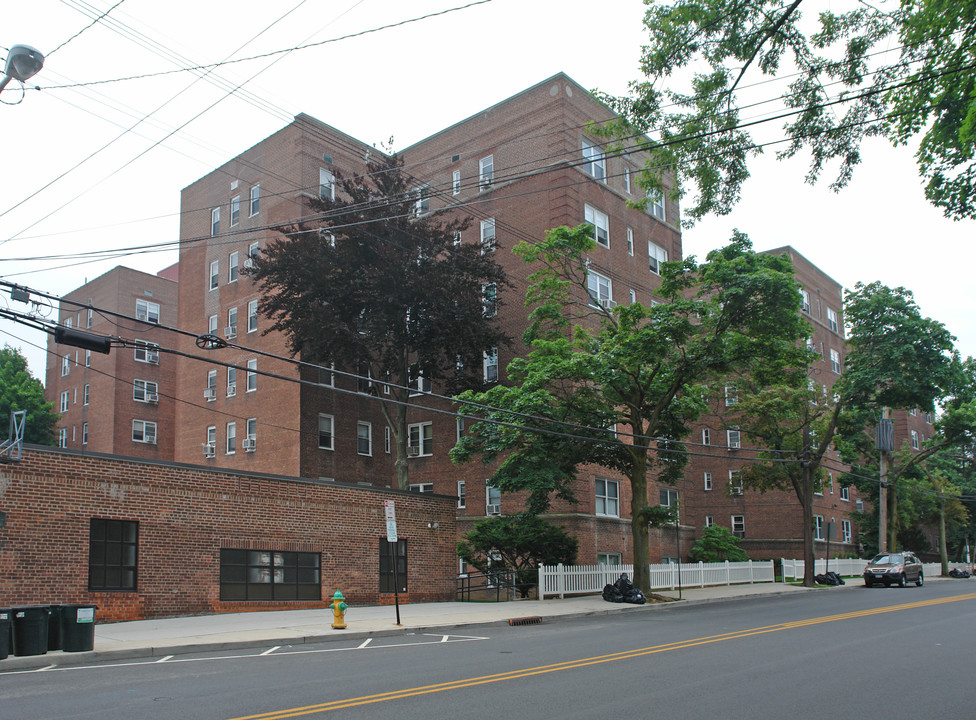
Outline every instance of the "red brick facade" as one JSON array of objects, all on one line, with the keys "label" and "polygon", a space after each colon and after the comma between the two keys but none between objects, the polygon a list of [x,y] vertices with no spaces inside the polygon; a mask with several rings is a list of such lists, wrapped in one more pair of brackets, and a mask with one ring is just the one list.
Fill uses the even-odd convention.
[{"label": "red brick facade", "polygon": [[[86,455],[71,451],[28,447],[19,463],[0,465],[0,606],[58,603],[96,603],[99,622],[181,615],[327,606],[330,595],[340,589],[351,605],[376,605],[393,600],[379,590],[379,547],[386,537],[384,500],[394,499],[399,538],[407,544],[407,593],[399,595],[401,602],[453,600],[456,591],[454,498],[318,482],[254,473],[215,472],[205,468]],[[220,549],[242,549],[320,553],[321,601],[220,601]],[[92,518],[138,522],[137,588],[135,592],[89,592],[90,522]]]}]

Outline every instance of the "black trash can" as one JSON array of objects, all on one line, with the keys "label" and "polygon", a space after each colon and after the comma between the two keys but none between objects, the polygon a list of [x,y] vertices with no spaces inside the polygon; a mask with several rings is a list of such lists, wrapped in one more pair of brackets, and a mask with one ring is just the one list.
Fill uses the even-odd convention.
[{"label": "black trash can", "polygon": [[12,608],[12,619],[13,655],[18,656],[38,655],[46,654],[48,641],[48,628],[50,612],[50,606],[29,606]]},{"label": "black trash can", "polygon": [[47,646],[48,651],[56,650],[60,650],[62,646],[61,635],[61,605],[51,605],[48,625]]},{"label": "black trash can", "polygon": [[0,660],[4,659],[8,657],[11,640],[11,617],[12,613],[10,608],[0,608]]},{"label": "black trash can", "polygon": [[90,604],[63,604],[61,607],[60,626],[61,645],[64,652],[71,652],[93,651],[94,643],[94,630],[96,605]]}]

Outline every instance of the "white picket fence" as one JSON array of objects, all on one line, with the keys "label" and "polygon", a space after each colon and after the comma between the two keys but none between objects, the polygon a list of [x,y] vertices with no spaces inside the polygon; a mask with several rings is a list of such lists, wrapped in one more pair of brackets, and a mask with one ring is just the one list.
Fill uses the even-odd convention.
[{"label": "white picket fence", "polygon": [[[865,559],[830,559],[828,569],[842,576],[851,577],[860,577],[869,561]],[[792,560],[782,559],[783,582],[791,582],[803,579],[805,563],[801,560]],[[941,576],[941,563],[923,563],[923,575],[928,578]],[[815,559],[814,574],[820,574],[827,571],[827,562],[823,559]],[[949,568],[969,569],[965,563],[949,563]]]},{"label": "white picket fence", "polygon": [[[563,597],[568,594],[600,593],[605,585],[614,583],[624,572],[633,578],[633,565],[611,565],[565,566],[561,564],[554,566],[540,566],[538,588],[540,600],[554,596]],[[685,587],[699,587],[748,583],[775,582],[773,560],[761,561],[704,563],[680,563],[680,586]],[[651,564],[650,571],[652,590],[674,589],[679,586],[679,564]]]}]

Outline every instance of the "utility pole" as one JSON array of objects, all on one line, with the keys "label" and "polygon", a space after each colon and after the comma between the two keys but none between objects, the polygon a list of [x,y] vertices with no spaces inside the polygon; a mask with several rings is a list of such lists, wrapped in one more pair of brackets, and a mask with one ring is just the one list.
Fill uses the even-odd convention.
[{"label": "utility pole", "polygon": [[880,453],[879,462],[879,474],[880,478],[879,493],[879,543],[878,548],[879,552],[887,552],[888,497],[887,488],[887,466],[888,454],[893,448],[893,429],[889,414],[889,408],[883,406],[881,419],[878,424],[876,439],[876,446]]}]

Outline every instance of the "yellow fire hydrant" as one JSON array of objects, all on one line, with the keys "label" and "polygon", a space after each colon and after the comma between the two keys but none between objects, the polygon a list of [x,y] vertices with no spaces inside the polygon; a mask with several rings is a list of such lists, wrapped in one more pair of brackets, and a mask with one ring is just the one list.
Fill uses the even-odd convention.
[{"label": "yellow fire hydrant", "polygon": [[336,591],[332,599],[334,614],[334,620],[331,627],[334,629],[346,629],[346,625],[344,621],[344,617],[345,611],[348,607],[344,597],[341,591]]}]

